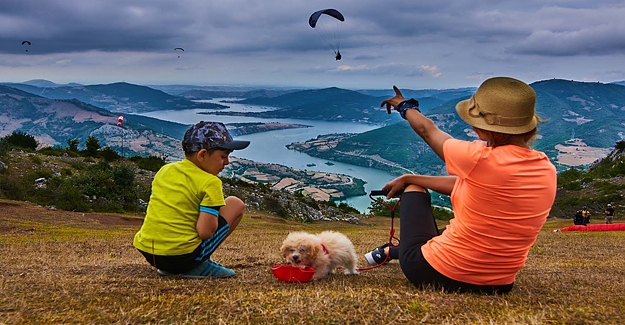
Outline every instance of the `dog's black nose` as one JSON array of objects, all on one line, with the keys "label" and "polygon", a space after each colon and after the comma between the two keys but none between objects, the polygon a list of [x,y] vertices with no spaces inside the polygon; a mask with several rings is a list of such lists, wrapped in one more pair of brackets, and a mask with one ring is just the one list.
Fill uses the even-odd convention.
[{"label": "dog's black nose", "polygon": [[299,258],[299,256],[298,255],[294,255],[292,256],[293,260],[297,261]]}]

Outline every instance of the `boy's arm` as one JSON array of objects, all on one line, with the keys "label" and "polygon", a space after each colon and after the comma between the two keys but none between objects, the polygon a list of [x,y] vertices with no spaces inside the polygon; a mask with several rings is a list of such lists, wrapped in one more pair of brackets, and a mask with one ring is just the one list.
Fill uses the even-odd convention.
[{"label": "boy's arm", "polygon": [[207,209],[202,210],[208,210],[208,212],[204,211],[200,211],[198,219],[196,226],[196,229],[201,240],[205,240],[209,238],[214,234],[217,229],[218,225],[218,215],[219,207],[214,207]]}]

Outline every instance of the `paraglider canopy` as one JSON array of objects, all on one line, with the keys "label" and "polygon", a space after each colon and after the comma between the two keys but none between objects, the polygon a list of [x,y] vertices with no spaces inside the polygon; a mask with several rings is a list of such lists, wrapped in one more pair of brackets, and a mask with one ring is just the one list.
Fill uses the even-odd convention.
[{"label": "paraglider canopy", "polygon": [[318,19],[324,14],[335,18],[341,21],[344,21],[344,17],[338,10],[334,9],[323,9],[325,10],[320,10],[315,12],[311,15],[309,19],[309,23],[310,27],[315,28],[317,24]]},{"label": "paraglider canopy", "polygon": [[[178,48],[174,48],[174,51],[184,51],[184,49],[180,47],[176,47]],[[178,55],[178,58],[180,58],[180,55]]]},{"label": "paraglider canopy", "polygon": [[[31,43],[31,42],[26,40],[24,41],[23,42],[22,40],[21,45],[29,45],[30,47]],[[24,51],[28,52],[28,49],[27,49]]]},{"label": "paraglider canopy", "polygon": [[343,15],[336,9],[325,9],[314,12],[309,18],[309,26],[317,31],[321,38],[324,39],[335,53],[335,60],[341,60],[341,55],[339,50],[340,46],[340,30],[341,24],[345,19]]}]

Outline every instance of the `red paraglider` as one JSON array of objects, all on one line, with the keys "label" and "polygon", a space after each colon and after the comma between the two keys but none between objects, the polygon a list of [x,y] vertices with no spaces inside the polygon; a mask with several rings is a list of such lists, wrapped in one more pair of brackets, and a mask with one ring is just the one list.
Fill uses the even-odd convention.
[{"label": "red paraglider", "polygon": [[579,231],[583,231],[587,232],[592,231],[625,231],[625,223],[617,223],[613,224],[590,224],[586,226],[582,225],[575,225],[562,228],[554,230],[553,232]]},{"label": "red paraglider", "polygon": [[124,119],[123,114],[119,114],[117,124],[118,127],[121,127]]}]

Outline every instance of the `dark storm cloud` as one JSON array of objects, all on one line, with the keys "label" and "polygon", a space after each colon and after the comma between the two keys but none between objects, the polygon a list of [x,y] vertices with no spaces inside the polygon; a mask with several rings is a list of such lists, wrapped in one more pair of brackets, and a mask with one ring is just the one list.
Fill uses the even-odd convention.
[{"label": "dark storm cloud", "polygon": [[[306,51],[318,49],[322,41],[307,27],[307,18],[313,11],[323,6],[302,2],[232,0],[223,2],[151,0],[64,1],[60,0],[5,0],[0,5],[0,42],[5,44],[0,51],[14,53],[22,50],[21,41],[29,40],[36,44],[32,49],[38,53],[75,52],[95,50],[108,52],[121,51],[164,51],[180,46],[190,50],[223,53],[252,53],[276,50],[291,51]],[[445,0],[433,2],[364,0],[335,2],[335,7],[343,12],[346,17],[342,32],[341,47],[354,48],[406,42],[451,42],[481,44],[499,44],[511,54],[563,55],[611,53],[622,50],[625,30],[622,5],[614,11],[615,1],[605,1],[593,8],[587,1],[536,1],[512,2],[480,0],[470,2]],[[590,24],[598,25],[597,29],[582,29]]]},{"label": "dark storm cloud", "polygon": [[[288,0],[229,0],[225,1],[183,0],[4,0],[0,2],[0,71],[17,79],[27,75],[72,71],[79,76],[86,69],[107,72],[113,80],[130,73],[144,80],[152,79],[169,80],[171,75],[162,75],[165,68],[182,72],[178,80],[206,81],[208,71],[215,80],[255,80],[260,83],[272,78],[284,83],[291,83],[289,77],[312,82],[311,75],[319,76],[318,82],[326,82],[321,75],[333,74],[332,82],[344,77],[344,83],[361,83],[371,77],[372,83],[397,77],[447,84],[453,79],[459,84],[491,74],[527,73],[529,78],[568,74],[574,61],[577,66],[591,62],[580,76],[605,75],[625,52],[625,5],[622,0],[537,0],[515,1],[493,0],[458,1],[454,0],[422,1],[388,0]],[[315,10],[337,8],[346,17],[339,30],[342,61],[335,61],[331,47],[308,24],[308,18]],[[171,62],[176,46],[186,49],[182,59]],[[22,40],[32,41],[26,57]],[[587,60],[589,56],[603,56],[601,62]],[[312,70],[309,76],[298,72]]]},{"label": "dark storm cloud", "polygon": [[5,44],[11,42],[15,43],[24,39],[32,40],[32,50],[39,53],[77,52],[94,50],[109,51],[148,51],[173,46],[175,40],[189,23],[183,14],[174,10],[174,2],[162,1],[146,1],[138,4],[127,1],[112,0],[104,1],[56,1],[10,0],[2,3],[0,17],[6,22],[1,24],[0,41]]}]

